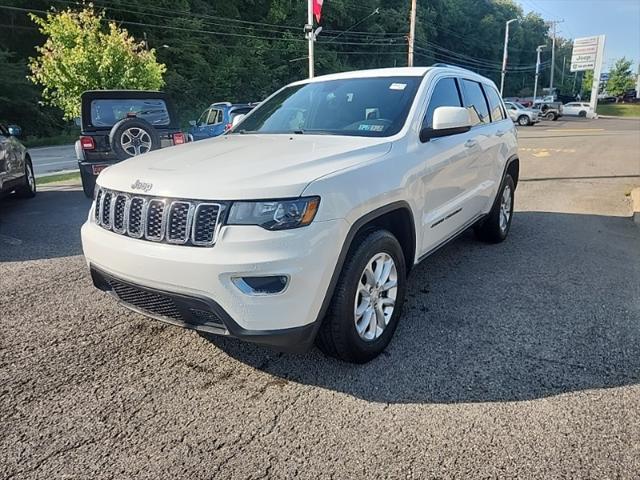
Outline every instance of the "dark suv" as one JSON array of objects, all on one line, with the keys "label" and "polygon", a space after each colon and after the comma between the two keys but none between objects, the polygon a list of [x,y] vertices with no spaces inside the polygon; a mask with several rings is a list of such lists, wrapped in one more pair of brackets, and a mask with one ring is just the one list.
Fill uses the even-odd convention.
[{"label": "dark suv", "polygon": [[166,93],[154,91],[102,90],[84,92],[81,97],[81,136],[75,147],[85,195],[92,198],[97,175],[108,166],[152,150],[185,143],[187,138],[179,126],[179,121],[172,103]]}]

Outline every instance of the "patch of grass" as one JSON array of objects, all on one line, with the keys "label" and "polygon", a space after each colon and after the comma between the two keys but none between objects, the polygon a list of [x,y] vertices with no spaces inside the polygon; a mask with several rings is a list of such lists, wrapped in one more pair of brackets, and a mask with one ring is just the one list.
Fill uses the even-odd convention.
[{"label": "patch of grass", "polygon": [[597,113],[601,115],[606,115],[624,117],[640,117],[640,103],[635,103],[633,104],[599,104],[597,108]]},{"label": "patch of grass", "polygon": [[57,182],[75,180],[80,181],[80,172],[73,172],[71,173],[52,175],[36,178],[36,184],[39,185],[47,184]]},{"label": "patch of grass", "polygon": [[21,142],[28,148],[32,148],[44,146],[64,145],[69,144],[73,144],[77,140],[79,136],[79,132],[77,133],[67,133],[49,137],[28,137]]}]

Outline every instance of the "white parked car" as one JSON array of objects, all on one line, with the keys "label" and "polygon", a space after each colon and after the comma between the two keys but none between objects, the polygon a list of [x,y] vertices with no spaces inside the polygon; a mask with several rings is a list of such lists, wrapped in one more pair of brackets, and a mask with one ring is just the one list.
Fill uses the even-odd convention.
[{"label": "white parked car", "polygon": [[350,362],[367,362],[387,347],[400,318],[410,269],[471,226],[482,241],[502,242],[510,230],[519,171],[516,133],[493,82],[470,71],[448,66],[427,68],[395,68],[335,74],[289,84],[266,99],[225,136],[141,155],[106,169],[99,175],[94,204],[82,231],[83,248],[95,285],[117,297],[123,304],[148,316],[205,332],[231,336],[290,350],[305,350],[316,341],[325,352]]},{"label": "white parked car", "polygon": [[521,104],[516,102],[504,102],[507,112],[512,120],[522,126],[534,125],[540,121],[539,114],[537,110],[529,109],[525,107]]},{"label": "white parked car", "polygon": [[586,117],[591,111],[590,104],[586,102],[571,102],[563,105],[563,114],[573,116]]}]

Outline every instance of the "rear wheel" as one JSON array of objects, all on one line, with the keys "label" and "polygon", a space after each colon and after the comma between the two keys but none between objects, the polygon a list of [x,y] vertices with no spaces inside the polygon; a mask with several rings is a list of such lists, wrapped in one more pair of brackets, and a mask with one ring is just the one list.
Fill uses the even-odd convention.
[{"label": "rear wheel", "polygon": [[557,115],[553,112],[549,112],[545,114],[545,118],[548,120],[552,120],[553,121],[557,120]]},{"label": "rear wheel", "polygon": [[16,189],[16,194],[23,198],[33,198],[36,194],[36,182],[32,164],[30,157],[26,157],[25,166],[25,175],[24,184]]},{"label": "rear wheel", "polygon": [[93,174],[88,172],[81,166],[80,170],[82,185],[85,196],[89,198],[93,198],[95,188],[96,184],[96,178]]},{"label": "rear wheel", "polygon": [[508,174],[506,174],[499,191],[498,196],[490,212],[487,217],[474,227],[474,231],[478,239],[490,243],[499,243],[506,239],[510,228],[513,214],[515,186],[512,177]]},{"label": "rear wheel", "polygon": [[527,126],[530,124],[530,120],[528,116],[524,115],[521,115],[518,119],[518,124],[521,126]]},{"label": "rear wheel", "polygon": [[587,112],[585,111],[580,111],[578,114],[579,117],[584,117],[582,118],[586,117]]},{"label": "rear wheel", "polygon": [[405,294],[406,284],[406,267],[402,249],[397,239],[387,230],[374,230],[366,233],[359,239],[356,247],[351,250],[343,268],[328,311],[316,339],[319,347],[327,354],[349,362],[362,363],[370,361],[382,352],[390,342],[398,323]]}]

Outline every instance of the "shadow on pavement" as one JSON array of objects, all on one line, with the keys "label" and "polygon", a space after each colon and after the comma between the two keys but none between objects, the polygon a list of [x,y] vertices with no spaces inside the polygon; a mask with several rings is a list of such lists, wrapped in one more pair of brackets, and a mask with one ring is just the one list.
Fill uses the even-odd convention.
[{"label": "shadow on pavement", "polygon": [[63,257],[81,254],[80,229],[87,217],[92,202],[85,197],[82,191],[76,188],[63,187],[55,190],[39,191],[34,199],[19,199],[12,195],[0,200],[0,262],[45,259]]},{"label": "shadow on pavement", "polygon": [[640,379],[640,230],[628,218],[550,213],[520,212],[515,216],[510,238],[501,245],[485,245],[477,242],[469,232],[415,268],[410,277],[408,298],[403,317],[390,346],[383,355],[366,365],[349,365],[324,356],[316,349],[305,355],[282,354],[257,346],[221,337],[209,339],[232,357],[288,381],[316,385],[370,401],[394,403],[437,403],[519,401],[589,389],[606,388],[638,383]]}]

